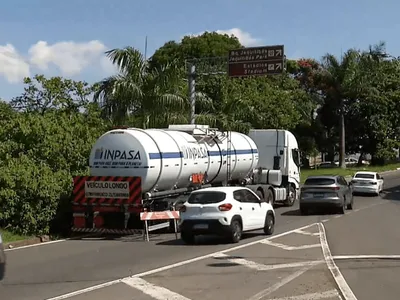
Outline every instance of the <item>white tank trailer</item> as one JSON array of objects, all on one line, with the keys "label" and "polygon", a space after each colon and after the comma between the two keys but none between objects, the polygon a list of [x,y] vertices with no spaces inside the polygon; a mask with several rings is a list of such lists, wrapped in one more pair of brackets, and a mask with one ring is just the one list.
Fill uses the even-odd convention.
[{"label": "white tank trailer", "polygon": [[230,139],[230,175],[232,181],[244,179],[256,166],[258,162],[258,150],[252,139],[245,135],[237,132],[232,132],[211,134],[205,130],[195,130],[190,134],[186,132],[170,129],[145,129],[130,128],[122,130],[111,130],[100,137],[94,145],[90,158],[90,172],[92,176],[137,176],[142,178],[142,192],[150,195],[155,192],[168,191],[187,188],[191,185],[190,175],[200,173],[207,174],[207,184],[221,184],[227,180],[227,169],[229,165],[226,159],[228,152],[228,139]]},{"label": "white tank trailer", "polygon": [[[192,190],[210,186],[233,185],[244,185],[252,189],[267,201],[282,202],[289,206],[293,205],[299,194],[300,178],[300,170],[299,153],[297,141],[293,134],[288,131],[275,129],[251,130],[248,135],[237,132],[223,132],[205,125],[171,125],[166,129],[149,129],[127,128],[113,129],[100,136],[93,147],[89,159],[90,175],[105,181],[112,177],[141,177],[142,204],[152,211],[171,209],[178,202],[183,202]],[[194,174],[203,174],[204,178],[202,184],[193,184],[193,178]],[[75,211],[87,210],[87,208],[79,208],[80,203],[75,200]],[[88,193],[85,189],[85,194],[96,192],[95,188],[88,183],[86,187],[92,188]],[[74,190],[80,184],[75,181]],[[102,208],[96,207],[100,214]],[[103,187],[99,187],[100,193]],[[123,206],[123,202],[118,205]]]}]

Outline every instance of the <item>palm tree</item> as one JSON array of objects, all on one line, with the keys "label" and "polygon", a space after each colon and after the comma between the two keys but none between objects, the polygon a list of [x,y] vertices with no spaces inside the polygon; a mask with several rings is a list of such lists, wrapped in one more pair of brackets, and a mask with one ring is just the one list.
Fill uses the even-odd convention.
[{"label": "palm tree", "polygon": [[332,101],[339,115],[339,134],[340,138],[339,147],[339,165],[342,169],[346,167],[345,162],[345,117],[348,101],[353,95],[354,81],[357,71],[357,65],[359,61],[360,53],[354,49],[350,49],[344,54],[340,60],[333,55],[328,53],[323,57],[321,65],[323,70],[320,73],[320,79],[321,89],[325,95],[325,101]]},{"label": "palm tree", "polygon": [[133,117],[139,123],[138,125],[144,128],[161,126],[170,121],[176,119],[182,120],[182,111],[186,111],[188,105],[185,94],[185,84],[181,68],[176,63],[171,63],[154,68],[150,67],[148,61],[144,57],[141,52],[132,47],[128,47],[121,49],[114,49],[106,52],[107,57],[119,68],[119,74],[106,78],[98,84],[98,88],[94,96],[94,100],[101,103],[105,116],[111,119],[116,124],[124,124],[128,119]]}]

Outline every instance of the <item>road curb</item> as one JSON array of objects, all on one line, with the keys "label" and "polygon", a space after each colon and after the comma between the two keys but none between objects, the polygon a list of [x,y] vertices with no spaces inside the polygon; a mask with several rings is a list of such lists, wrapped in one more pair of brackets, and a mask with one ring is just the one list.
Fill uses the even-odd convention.
[{"label": "road curb", "polygon": [[85,234],[79,235],[64,239],[57,239],[51,240],[49,236],[46,235],[24,240],[6,243],[4,245],[4,249],[8,250],[21,248],[22,247],[32,246],[42,244],[53,243],[58,241],[75,240],[76,240],[88,237],[93,237],[99,235],[95,233],[91,233],[89,234]]},{"label": "road curb", "polygon": [[36,237],[28,239],[16,241],[14,242],[5,243],[4,246],[5,249],[11,249],[20,247],[33,245],[49,241],[49,239],[45,240],[44,238],[40,237]]},{"label": "road curb", "polygon": [[380,175],[383,175],[392,173],[399,172],[400,170],[400,168],[395,169],[397,170],[391,170],[387,171],[379,172]]}]

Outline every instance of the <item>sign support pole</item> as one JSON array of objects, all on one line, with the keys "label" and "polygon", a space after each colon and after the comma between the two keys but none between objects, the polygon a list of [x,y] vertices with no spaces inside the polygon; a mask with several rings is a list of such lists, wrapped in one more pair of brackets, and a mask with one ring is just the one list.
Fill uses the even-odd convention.
[{"label": "sign support pole", "polygon": [[195,82],[196,70],[195,65],[191,62],[189,63],[188,64],[188,75],[189,93],[189,97],[191,109],[190,112],[190,124],[195,124],[195,109],[196,101]]}]

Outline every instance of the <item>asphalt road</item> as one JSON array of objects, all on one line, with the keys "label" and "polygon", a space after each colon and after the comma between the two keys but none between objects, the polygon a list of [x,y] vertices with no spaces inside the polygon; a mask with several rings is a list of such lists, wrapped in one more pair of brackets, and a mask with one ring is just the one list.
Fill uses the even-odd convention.
[{"label": "asphalt road", "polygon": [[[338,288],[326,263],[321,246],[321,223],[324,227],[330,248],[333,256],[341,255],[400,254],[399,230],[395,223],[400,207],[395,200],[400,198],[399,173],[384,176],[387,190],[382,197],[355,197],[355,210],[343,215],[318,215],[300,216],[297,206],[289,208],[277,208],[277,221],[275,233],[270,239],[261,233],[250,234],[238,244],[232,245],[218,239],[207,239],[194,246],[187,246],[175,240],[173,235],[156,236],[149,242],[143,242],[140,237],[127,237],[113,240],[95,239],[74,240],[22,249],[15,249],[7,252],[8,266],[6,277],[0,285],[0,296],[5,299],[49,299],[108,282],[113,284],[99,289],[88,290],[84,293],[77,293],[68,299],[174,299],[180,300],[201,299],[277,299],[302,295],[308,295],[300,299],[338,299]],[[399,264],[395,261],[348,260],[335,260],[349,286],[358,299],[398,299],[400,288],[397,283],[400,273]],[[314,223],[320,223],[304,229],[306,232],[291,232],[281,236],[281,234]],[[192,260],[198,256],[202,259]]]}]

